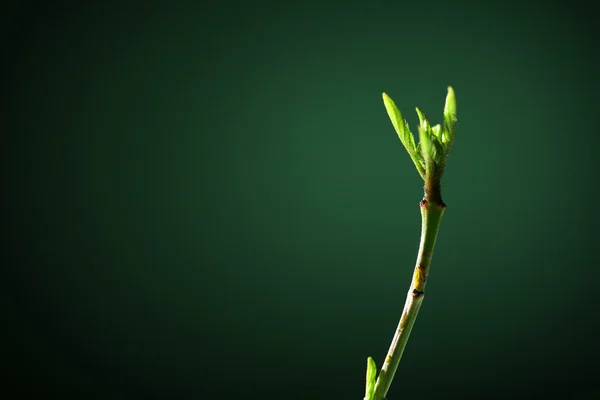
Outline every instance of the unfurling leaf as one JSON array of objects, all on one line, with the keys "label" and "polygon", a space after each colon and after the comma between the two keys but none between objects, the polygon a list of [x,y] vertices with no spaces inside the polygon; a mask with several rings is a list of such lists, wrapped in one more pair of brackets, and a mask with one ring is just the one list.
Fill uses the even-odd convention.
[{"label": "unfurling leaf", "polygon": [[424,179],[425,175],[425,165],[418,154],[415,143],[414,136],[411,132],[406,121],[392,99],[385,93],[383,93],[383,99],[386,110],[391,121],[400,140],[409,154],[419,173]]},{"label": "unfurling leaf", "polygon": [[367,361],[366,384],[365,396],[365,400],[372,400],[373,398],[374,391],[376,380],[376,375],[377,371],[375,361],[370,357],[368,357]]},{"label": "unfurling leaf", "polygon": [[384,106],[401,141],[409,154],[419,173],[425,181],[428,175],[441,177],[454,140],[457,119],[456,114],[456,99],[452,87],[448,87],[448,92],[444,108],[444,121],[442,125],[431,125],[425,113],[416,108],[419,119],[419,142],[415,146],[415,139],[409,128],[407,123],[393,101],[387,94],[383,93]]},{"label": "unfurling leaf", "polygon": [[426,169],[429,169],[431,165],[435,162],[436,154],[436,149],[433,143],[429,132],[426,127],[419,126],[419,143],[421,147],[421,153],[425,161]]},{"label": "unfurling leaf", "polygon": [[448,87],[448,92],[445,103],[444,112],[444,131],[445,137],[444,144],[451,148],[452,143],[454,139],[456,126],[457,117],[456,100],[454,91],[452,87]]}]

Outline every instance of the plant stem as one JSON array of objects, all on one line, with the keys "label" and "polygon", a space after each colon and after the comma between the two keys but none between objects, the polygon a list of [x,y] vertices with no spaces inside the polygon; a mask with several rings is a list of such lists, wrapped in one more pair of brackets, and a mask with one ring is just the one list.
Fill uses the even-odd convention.
[{"label": "plant stem", "polygon": [[446,206],[441,200],[440,177],[434,178],[429,173],[425,181],[425,198],[419,203],[422,217],[422,228],[420,245],[411,285],[409,289],[404,309],[390,347],[375,386],[374,400],[383,400],[388,392],[413,326],[424,298],[424,293],[437,235],[442,217]]}]

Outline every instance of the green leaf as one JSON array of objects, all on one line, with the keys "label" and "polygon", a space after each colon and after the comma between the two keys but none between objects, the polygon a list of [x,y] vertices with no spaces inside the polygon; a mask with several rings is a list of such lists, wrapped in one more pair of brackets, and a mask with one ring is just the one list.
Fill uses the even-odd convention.
[{"label": "green leaf", "polygon": [[454,91],[452,87],[448,87],[448,92],[444,108],[444,129],[443,142],[449,149],[451,146],[454,139],[457,119],[456,100]]},{"label": "green leaf", "polygon": [[401,113],[393,101],[386,93],[383,93],[383,98],[385,107],[389,117],[401,141],[409,153],[414,152],[415,150],[415,144],[414,137],[410,131],[408,127],[406,122]]},{"label": "green leaf", "polygon": [[376,371],[377,373],[376,365],[374,361],[371,357],[368,357],[367,361],[366,384],[365,396],[365,400],[372,400],[373,398],[374,391],[376,380]]},{"label": "green leaf", "polygon": [[418,161],[421,166],[423,172],[423,176],[424,178],[425,169],[425,165],[426,167],[425,161],[423,157],[421,147],[421,143],[419,142],[416,147],[416,150],[415,157]]},{"label": "green leaf", "polygon": [[442,129],[440,125],[439,124],[432,127],[431,128],[433,134],[437,140],[438,141],[441,143],[443,142],[442,139]]},{"label": "green leaf", "polygon": [[423,160],[419,157],[415,143],[414,135],[411,133],[406,121],[392,99],[385,93],[382,94],[385,108],[399,138],[402,143],[409,154],[419,173],[424,180],[425,174],[425,170]]},{"label": "green leaf", "polygon": [[418,115],[420,123],[420,126],[424,127],[429,124],[428,123],[427,117],[420,111],[418,107],[416,107],[416,111]]},{"label": "green leaf", "polygon": [[436,153],[436,149],[431,139],[430,133],[427,128],[428,127],[419,126],[419,142],[421,149],[421,153],[423,157],[426,166],[426,170],[429,170],[431,165],[435,163]]}]

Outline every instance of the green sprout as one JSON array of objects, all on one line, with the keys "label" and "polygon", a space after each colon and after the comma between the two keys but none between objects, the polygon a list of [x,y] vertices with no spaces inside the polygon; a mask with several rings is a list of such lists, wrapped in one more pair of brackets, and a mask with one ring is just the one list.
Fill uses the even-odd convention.
[{"label": "green sprout", "polygon": [[419,136],[419,143],[415,145],[415,139],[409,128],[408,124],[390,97],[383,92],[384,104],[391,121],[398,135],[424,182],[424,196],[420,204],[422,219],[421,241],[412,280],[402,314],[387,355],[378,377],[375,362],[370,356],[367,361],[365,400],[383,400],[387,394],[424,298],[425,288],[440,223],[446,207],[442,200],[441,191],[441,181],[446,163],[454,141],[456,125],[456,100],[453,88],[449,86],[443,113],[443,125],[431,126],[425,114],[416,108],[420,123],[418,128]]}]

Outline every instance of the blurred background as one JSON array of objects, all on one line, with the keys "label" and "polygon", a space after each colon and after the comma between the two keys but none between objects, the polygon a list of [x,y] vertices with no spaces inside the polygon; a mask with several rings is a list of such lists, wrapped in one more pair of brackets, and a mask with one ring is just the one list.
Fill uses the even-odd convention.
[{"label": "blurred background", "polygon": [[541,2],[248,2],[150,3],[137,7],[106,1],[39,5],[12,1],[2,11],[4,223],[2,293],[4,379],[15,400],[32,394],[94,399],[200,398],[237,399],[362,399],[367,355],[381,366],[403,307],[419,245],[422,182],[396,135],[384,109],[380,93],[389,93],[416,133],[416,105],[440,124],[447,85],[455,88],[458,107],[457,137],[442,185],[446,210],[433,260],[427,295],[387,399],[504,398],[521,399],[562,394],[565,398],[588,399],[600,395],[594,372],[600,355],[597,282],[600,278],[596,205],[598,196],[598,45],[592,12],[581,6]]}]

